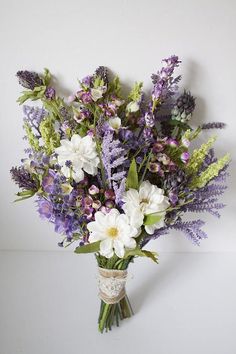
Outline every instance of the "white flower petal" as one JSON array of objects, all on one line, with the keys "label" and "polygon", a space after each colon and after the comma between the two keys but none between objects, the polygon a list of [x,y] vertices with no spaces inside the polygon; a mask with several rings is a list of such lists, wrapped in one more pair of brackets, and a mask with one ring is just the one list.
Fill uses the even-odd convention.
[{"label": "white flower petal", "polygon": [[119,239],[115,239],[113,242],[113,246],[114,246],[115,253],[119,258],[123,258],[124,256],[125,251],[123,241],[122,243]]},{"label": "white flower petal", "polygon": [[114,254],[113,249],[113,242],[111,238],[108,238],[106,239],[102,241],[101,240],[100,247],[100,254],[106,257],[107,258],[111,258],[113,255]]}]

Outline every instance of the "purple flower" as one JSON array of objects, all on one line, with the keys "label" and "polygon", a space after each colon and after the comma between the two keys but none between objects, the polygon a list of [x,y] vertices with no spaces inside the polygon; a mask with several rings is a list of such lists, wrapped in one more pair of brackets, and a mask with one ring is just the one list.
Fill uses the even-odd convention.
[{"label": "purple flower", "polygon": [[36,87],[44,85],[43,84],[43,82],[39,75],[35,72],[31,72],[26,70],[27,71],[18,71],[16,75],[19,81],[19,84],[25,88],[32,90]]},{"label": "purple flower", "polygon": [[180,157],[181,161],[185,164],[189,161],[190,156],[189,152],[183,152]]},{"label": "purple flower", "polygon": [[152,80],[154,85],[152,93],[152,97],[153,101],[158,101],[162,102],[171,96],[175,93],[178,87],[177,84],[180,80],[180,75],[175,78],[172,77],[175,68],[179,66],[180,61],[177,56],[174,55],[162,61],[166,64],[157,74],[152,74]]},{"label": "purple flower", "polygon": [[89,190],[88,188],[89,194],[94,195],[98,194],[99,192],[99,188],[97,186],[94,185],[90,186]]},{"label": "purple flower", "polygon": [[43,199],[38,199],[37,204],[38,202],[38,211],[42,219],[51,219],[53,215],[53,207],[52,203],[47,200]]},{"label": "purple flower", "polygon": [[95,74],[94,76],[97,77],[101,77],[99,78],[103,79],[105,85],[108,85],[109,81],[108,76],[108,72],[107,68],[103,66],[100,66],[96,69]]},{"label": "purple flower", "polygon": [[172,138],[168,138],[167,143],[169,145],[172,147],[178,147],[178,145],[179,145],[177,140]]},{"label": "purple flower", "polygon": [[107,208],[111,208],[109,209],[114,208],[115,204],[113,200],[106,200],[105,203],[105,207]]},{"label": "purple flower", "polygon": [[46,91],[45,92],[45,97],[50,100],[53,100],[55,98],[56,92],[54,88],[52,87],[47,87]]},{"label": "purple flower", "polygon": [[105,169],[106,175],[108,181],[109,187],[110,189],[112,186],[112,181],[119,181],[123,179],[126,173],[126,171],[119,171],[118,173],[114,172],[113,174],[114,169],[117,169],[118,167],[122,167],[127,158],[125,155],[125,151],[120,142],[118,139],[113,140],[113,134],[115,134],[111,131],[107,131],[103,138],[102,147],[102,161]]},{"label": "purple flower", "polygon": [[153,162],[149,164],[149,170],[154,173],[160,172],[161,170],[160,164],[155,162]]},{"label": "purple flower", "polygon": [[47,193],[53,193],[54,187],[54,181],[56,174],[53,170],[49,169],[48,174],[43,178],[42,183],[43,190]]},{"label": "purple flower", "polygon": [[90,87],[92,82],[93,76],[89,75],[85,77],[82,79],[82,84],[85,86]]},{"label": "purple flower", "polygon": [[81,90],[79,91],[78,91],[76,95],[77,95],[78,98],[85,104],[91,103],[92,101],[91,93],[90,92],[86,92],[86,91]]},{"label": "purple flower", "polygon": [[170,201],[173,206],[175,206],[177,204],[178,200],[178,194],[172,191],[168,194],[168,196]]},{"label": "purple flower", "polygon": [[10,171],[11,175],[11,176],[14,181],[19,187],[24,189],[29,190],[37,191],[38,189],[38,184],[37,182],[26,169],[22,166],[20,167],[12,167]]},{"label": "purple flower", "polygon": [[115,198],[115,194],[113,190],[111,189],[107,190],[106,190],[104,194],[106,200],[110,200],[108,199],[114,200]]},{"label": "purple flower", "polygon": [[226,127],[226,124],[222,122],[209,122],[211,123],[206,123],[201,126],[201,129],[222,129]]}]

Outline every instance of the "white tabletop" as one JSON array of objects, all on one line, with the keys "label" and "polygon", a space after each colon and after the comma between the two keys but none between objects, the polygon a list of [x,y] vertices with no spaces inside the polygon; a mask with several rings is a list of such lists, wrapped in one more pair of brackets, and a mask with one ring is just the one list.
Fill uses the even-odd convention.
[{"label": "white tabletop", "polygon": [[160,254],[160,264],[156,265],[149,260],[139,259],[130,268],[131,275],[127,288],[128,293],[135,312],[135,316],[122,322],[120,327],[102,335],[97,330],[97,318],[99,307],[96,284],[96,264],[92,255],[79,256],[69,252],[0,252],[0,354],[60,354],[115,353],[184,354],[236,354],[236,271],[236,253],[164,253]]}]

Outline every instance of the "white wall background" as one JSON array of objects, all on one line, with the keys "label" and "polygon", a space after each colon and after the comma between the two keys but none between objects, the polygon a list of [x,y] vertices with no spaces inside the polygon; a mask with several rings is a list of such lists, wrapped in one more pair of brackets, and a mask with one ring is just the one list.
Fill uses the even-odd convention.
[{"label": "white wall background", "polygon": [[[150,74],[160,68],[161,59],[172,54],[178,54],[183,62],[179,72],[183,74],[182,86],[190,89],[197,98],[197,107],[194,120],[195,124],[210,121],[225,121],[228,126],[226,130],[215,132],[220,136],[216,145],[219,156],[229,151],[232,157],[231,174],[229,181],[229,189],[222,199],[228,206],[223,210],[221,219],[217,220],[210,216],[203,216],[207,223],[205,228],[210,238],[203,241],[201,248],[194,247],[181,235],[174,234],[166,236],[151,245],[161,253],[168,252],[236,252],[236,186],[235,182],[236,96],[236,2],[232,0],[170,0],[166,1],[154,0],[99,0],[66,0],[41,0],[37,2],[28,0],[0,0],[0,129],[1,163],[0,184],[1,188],[0,207],[0,250],[11,251],[42,251],[71,252],[72,250],[60,250],[56,243],[61,239],[54,232],[52,226],[40,220],[37,214],[34,202],[30,200],[16,204],[12,203],[17,189],[10,179],[9,172],[11,166],[19,164],[24,149],[21,108],[15,102],[21,90],[15,76],[16,70],[25,69],[41,72],[47,66],[57,78],[61,86],[61,91],[65,96],[77,89],[77,79],[93,72],[98,65],[104,65],[119,75],[123,83],[129,87],[135,80],[144,80],[146,90],[151,88]],[[76,353],[75,348],[68,351],[53,351],[54,346],[45,344],[44,349],[37,351],[27,336],[32,334],[30,327],[17,342],[12,341],[11,326],[17,319],[20,327],[22,320],[20,316],[16,319],[10,310],[10,315],[8,332],[5,338],[5,346],[0,354],[31,353],[48,353],[49,349],[56,353]],[[2,272],[6,293],[1,303],[8,302],[10,292],[14,293],[16,289],[12,285],[18,266],[24,279],[23,270],[28,269],[28,257],[22,256],[22,262],[16,263],[13,256],[10,262],[8,257],[1,269],[10,269],[13,274],[8,283],[6,272]],[[230,286],[231,280],[235,282],[235,263],[229,263],[222,275],[222,279],[229,275],[228,288],[214,309],[221,307],[224,314],[224,306],[222,302],[236,289]],[[223,342],[212,350],[205,351],[200,348],[201,353],[225,353],[223,343],[228,343],[227,354],[235,353],[235,347],[227,336],[222,335],[221,327],[216,327]],[[186,341],[184,337],[176,338],[176,346],[166,351],[164,342],[160,353],[196,353],[190,346],[178,347],[178,340]],[[206,262],[198,262],[198,275],[205,272]],[[209,331],[215,324],[213,312],[209,314]],[[232,317],[226,317],[224,322],[232,327]],[[213,260],[209,271],[216,275],[215,265]],[[147,276],[147,265],[143,262],[143,276]],[[89,267],[90,257],[82,261]],[[28,287],[35,277],[28,276],[29,282]],[[208,277],[201,286],[209,285]],[[187,317],[183,330],[189,326]],[[220,279],[216,290],[220,291],[221,285]],[[231,301],[227,312],[230,316]],[[216,261],[219,267],[221,256]],[[174,297],[170,301],[181,301]],[[13,297],[11,303],[18,304]],[[91,331],[97,330],[90,324]],[[112,337],[115,343],[119,337]],[[81,276],[77,270],[77,280]],[[17,286],[22,290],[20,281]],[[70,257],[76,257],[72,252]],[[187,267],[191,268],[191,261]],[[85,349],[81,353],[88,353]]]}]

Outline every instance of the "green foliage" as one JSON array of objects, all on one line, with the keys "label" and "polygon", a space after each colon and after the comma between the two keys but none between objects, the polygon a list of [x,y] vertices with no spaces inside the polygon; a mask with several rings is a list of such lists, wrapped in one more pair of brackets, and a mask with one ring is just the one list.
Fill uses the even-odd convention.
[{"label": "green foliage", "polygon": [[60,117],[61,113],[60,114],[60,109],[63,107],[64,103],[62,99],[61,98],[57,98],[53,100],[48,100],[44,98],[42,99],[44,106],[44,108],[51,114],[52,114],[56,117]]},{"label": "green foliage", "polygon": [[44,68],[44,74],[42,79],[45,86],[48,86],[50,83],[51,79],[51,75],[50,71],[46,68]]},{"label": "green foliage", "polygon": [[101,87],[105,85],[104,80],[99,76],[97,76],[93,82],[93,87],[96,88]]},{"label": "green foliage", "polygon": [[138,181],[137,165],[135,159],[133,159],[130,165],[127,178],[126,181],[126,188],[129,189],[129,188],[138,189],[139,184]]},{"label": "green foliage", "polygon": [[139,101],[141,97],[142,93],[142,91],[143,83],[141,82],[136,82],[129,95],[128,98],[131,101]]},{"label": "green foliage", "polygon": [[44,148],[47,155],[51,155],[55,148],[59,146],[60,144],[60,137],[59,133],[55,132],[54,123],[55,123],[55,119],[51,115],[47,115],[42,121],[40,124],[39,128],[42,138],[44,142]]},{"label": "green foliage", "polygon": [[83,246],[78,247],[73,251],[78,254],[91,253],[95,253],[99,251],[100,247],[100,242],[102,241],[98,241],[96,242],[90,243]]},{"label": "green foliage", "polygon": [[17,103],[18,101],[20,105],[24,103],[26,101],[30,99],[30,100],[34,101],[40,99],[42,99],[44,96],[46,88],[46,86],[39,86],[37,87],[36,87],[32,90],[23,91],[21,96],[18,98]]},{"label": "green foliage", "polygon": [[162,219],[162,215],[156,213],[154,214],[149,214],[145,216],[144,221],[144,225],[152,225],[158,222]]},{"label": "green foliage", "polygon": [[148,250],[143,250],[138,247],[137,247],[134,249],[127,250],[124,257],[125,259],[129,257],[139,256],[140,257],[147,257],[151,259],[156,263],[158,263],[158,257],[157,259],[158,254],[156,252],[146,251]]},{"label": "green foliage", "polygon": [[205,157],[206,157],[208,151],[216,140],[216,137],[211,137],[206,144],[202,144],[200,148],[193,151],[192,155],[186,167],[186,170],[189,175],[193,175],[197,173],[203,162]]},{"label": "green foliage", "polygon": [[13,201],[16,202],[20,201],[30,198],[35,195],[36,191],[30,190],[24,190],[26,191],[18,192],[16,195],[20,197],[22,197],[15,200]]},{"label": "green foliage", "polygon": [[186,139],[190,141],[191,141],[197,138],[201,132],[202,130],[199,126],[196,130],[192,130],[190,129],[186,130],[182,138]]},{"label": "green foliage", "polygon": [[228,154],[227,154],[224,156],[216,162],[211,164],[200,176],[195,176],[192,181],[190,187],[192,189],[196,189],[201,188],[203,187],[215,177],[218,176],[219,173],[222,168],[229,163],[230,159],[230,155]]},{"label": "green foliage", "polygon": [[17,103],[18,101],[20,105],[24,103],[25,101],[30,100],[34,101],[37,100],[42,99],[44,98],[46,89],[49,84],[51,80],[51,75],[48,69],[44,69],[44,74],[42,78],[43,84],[42,86],[37,86],[32,90],[23,91],[21,96],[18,98]]},{"label": "green foliage", "polygon": [[121,97],[121,87],[120,80],[118,76],[114,76],[116,77],[110,82],[109,81],[108,88],[108,92],[109,94],[113,94],[118,97]]},{"label": "green foliage", "polygon": [[40,151],[39,141],[35,135],[34,134],[31,127],[30,126],[27,122],[24,123],[24,127],[27,137],[28,141],[33,150],[38,151]]}]

